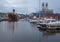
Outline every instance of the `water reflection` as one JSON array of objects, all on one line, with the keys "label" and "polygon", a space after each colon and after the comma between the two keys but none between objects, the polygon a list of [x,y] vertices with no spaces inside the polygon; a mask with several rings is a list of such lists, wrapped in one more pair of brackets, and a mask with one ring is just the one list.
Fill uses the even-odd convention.
[{"label": "water reflection", "polygon": [[60,35],[60,30],[55,30],[53,33],[53,30],[49,31],[50,32],[43,30],[42,30],[39,28],[38,28],[41,33],[42,31],[42,36],[44,37],[53,36],[57,34],[58,32]]},{"label": "water reflection", "polygon": [[[21,21],[16,22],[12,22],[4,21],[6,22],[2,21],[4,22],[0,22],[0,28],[1,26],[0,31],[0,41],[5,42],[10,42],[8,41],[13,42],[19,42],[17,41],[22,42],[55,42],[57,39],[57,42],[60,41],[60,31],[53,32],[49,32],[40,30],[40,28],[37,28],[36,25],[32,24],[31,24],[27,21],[19,20]],[[13,34],[13,35],[12,36],[12,34]]]},{"label": "water reflection", "polygon": [[16,22],[7,22],[4,21],[2,22],[3,24],[2,28],[3,26],[3,31],[8,31],[14,33],[14,32],[16,29]]}]

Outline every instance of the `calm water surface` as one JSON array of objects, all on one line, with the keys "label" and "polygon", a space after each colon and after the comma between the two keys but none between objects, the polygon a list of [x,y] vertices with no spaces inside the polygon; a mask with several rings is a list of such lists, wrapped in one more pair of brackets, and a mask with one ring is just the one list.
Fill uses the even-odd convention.
[{"label": "calm water surface", "polygon": [[9,21],[4,22],[6,21],[0,22],[0,42],[60,42],[60,33],[50,33],[44,32],[39,30],[39,28],[37,28],[35,24],[32,24],[27,21],[19,20],[21,21],[15,22],[7,22]]}]

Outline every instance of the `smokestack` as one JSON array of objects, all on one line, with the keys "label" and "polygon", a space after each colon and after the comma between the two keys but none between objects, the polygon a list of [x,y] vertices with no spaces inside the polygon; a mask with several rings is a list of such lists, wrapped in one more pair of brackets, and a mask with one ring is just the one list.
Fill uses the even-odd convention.
[{"label": "smokestack", "polygon": [[42,7],[44,7],[44,1],[42,4]]},{"label": "smokestack", "polygon": [[48,8],[48,3],[46,3],[46,8]]},{"label": "smokestack", "polygon": [[45,11],[46,7],[45,3],[43,1],[42,6],[42,11]]}]

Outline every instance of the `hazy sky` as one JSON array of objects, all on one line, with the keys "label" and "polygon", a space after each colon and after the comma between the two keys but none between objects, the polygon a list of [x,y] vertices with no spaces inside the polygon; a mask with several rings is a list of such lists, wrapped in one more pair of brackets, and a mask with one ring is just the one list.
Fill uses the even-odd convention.
[{"label": "hazy sky", "polygon": [[[60,8],[59,3],[60,5],[60,0],[40,0],[40,5],[39,3],[39,0],[0,0],[0,12],[12,12],[12,9],[15,8],[17,13],[28,13],[35,12],[41,10],[42,7],[41,6],[42,2],[48,2],[49,5],[49,9],[53,9],[54,11],[55,12],[60,13]],[[40,10],[39,8],[39,4],[40,6]]]}]

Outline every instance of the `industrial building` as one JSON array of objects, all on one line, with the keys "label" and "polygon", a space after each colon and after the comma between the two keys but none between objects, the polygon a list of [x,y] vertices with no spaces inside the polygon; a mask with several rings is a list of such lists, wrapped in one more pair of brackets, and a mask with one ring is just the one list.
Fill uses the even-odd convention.
[{"label": "industrial building", "polygon": [[58,13],[54,13],[53,10],[48,8],[48,3],[44,3],[43,1],[42,6],[42,10],[38,12],[34,13],[32,13],[30,14],[32,18],[35,16],[38,18],[46,18],[44,17],[48,18],[52,17],[53,18],[60,19],[60,14]]}]

